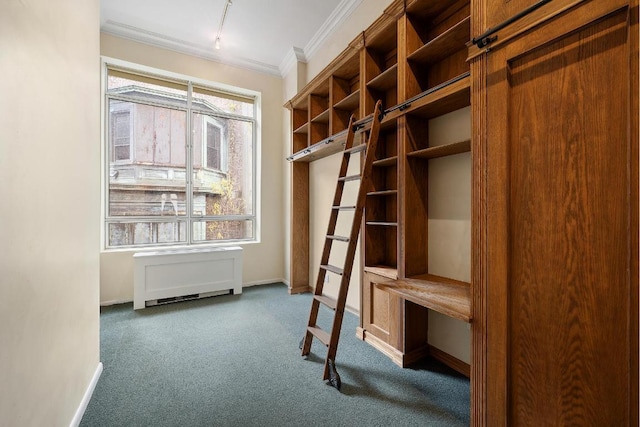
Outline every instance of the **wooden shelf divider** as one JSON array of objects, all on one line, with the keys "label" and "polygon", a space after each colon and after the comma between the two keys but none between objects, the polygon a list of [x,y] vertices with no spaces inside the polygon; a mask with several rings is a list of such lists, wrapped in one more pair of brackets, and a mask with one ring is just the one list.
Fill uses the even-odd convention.
[{"label": "wooden shelf divider", "polygon": [[310,123],[306,122],[292,132],[295,134],[307,134],[309,130],[309,124]]},{"label": "wooden shelf divider", "polygon": [[330,113],[329,109],[327,109],[322,112],[313,118],[311,120],[312,123],[329,123],[329,119]]},{"label": "wooden shelf divider", "polygon": [[367,196],[391,196],[396,195],[398,194],[398,190],[384,190],[380,191],[375,191],[367,193]]},{"label": "wooden shelf divider", "polygon": [[367,87],[371,89],[383,91],[389,89],[393,87],[397,84],[398,66],[399,65],[395,64],[385,70],[377,76],[373,78],[367,83]]},{"label": "wooden shelf divider", "polygon": [[431,159],[469,152],[471,149],[471,141],[469,140],[432,147],[414,151],[407,154],[408,157]]},{"label": "wooden shelf divider", "polygon": [[376,167],[386,167],[398,165],[397,164],[398,157],[396,156],[386,158],[373,161],[373,166]]},{"label": "wooden shelf divider", "polygon": [[435,38],[416,50],[407,57],[409,61],[426,65],[436,63],[449,56],[453,52],[457,51],[465,47],[466,43],[470,40],[470,17],[467,17],[456,24]]},{"label": "wooden shelf divider", "polygon": [[376,265],[374,266],[364,266],[364,270],[365,272],[374,274],[391,279],[398,279],[398,269],[395,267],[380,265]]},{"label": "wooden shelf divider", "polygon": [[360,91],[356,90],[341,100],[334,104],[334,109],[349,111],[353,111],[357,108],[359,104]]}]

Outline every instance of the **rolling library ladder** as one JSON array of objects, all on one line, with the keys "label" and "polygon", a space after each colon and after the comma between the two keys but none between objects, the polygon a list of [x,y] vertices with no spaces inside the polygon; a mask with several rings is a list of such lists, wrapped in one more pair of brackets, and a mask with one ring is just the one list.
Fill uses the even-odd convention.
[{"label": "rolling library ladder", "polygon": [[[335,359],[354,259],[367,191],[370,185],[370,178],[373,161],[377,146],[381,116],[381,102],[377,101],[370,123],[369,134],[367,142],[359,145],[353,146],[355,130],[362,131],[367,129],[366,120],[356,124],[352,115],[349,122],[346,140],[343,153],[343,158],[337,181],[325,242],[305,336],[300,345],[302,356],[306,356],[310,353],[313,337],[318,338],[327,348],[324,369],[323,380],[329,380],[330,384],[339,390],[341,386],[340,377],[335,368]],[[338,297],[334,299],[322,294],[327,271],[341,276]],[[348,244],[343,267],[340,268],[329,264],[331,250],[334,241]],[[316,324],[321,303],[335,312],[330,333],[320,329]],[[349,237],[335,235],[339,214],[345,211],[354,211]],[[344,186],[346,182],[360,180],[360,184],[355,205],[343,205],[343,198]],[[359,152],[366,149],[365,159],[360,174],[352,175],[347,175],[351,155]]]}]

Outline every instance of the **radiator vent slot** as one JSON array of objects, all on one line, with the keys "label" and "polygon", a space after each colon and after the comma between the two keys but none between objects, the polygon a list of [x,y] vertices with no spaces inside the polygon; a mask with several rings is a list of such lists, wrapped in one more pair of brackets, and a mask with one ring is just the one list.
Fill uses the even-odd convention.
[{"label": "radiator vent slot", "polygon": [[193,294],[181,296],[164,298],[153,300],[146,301],[146,307],[162,305],[178,302],[200,299],[208,298],[217,296],[228,295],[233,295],[234,293],[232,289],[227,291],[222,291],[210,292],[199,294]]}]

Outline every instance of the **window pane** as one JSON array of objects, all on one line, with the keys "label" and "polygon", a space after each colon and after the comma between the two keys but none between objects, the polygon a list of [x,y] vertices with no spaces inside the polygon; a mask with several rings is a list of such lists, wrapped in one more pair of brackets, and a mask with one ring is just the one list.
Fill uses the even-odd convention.
[{"label": "window pane", "polygon": [[142,222],[120,223],[108,223],[108,243],[109,247],[151,245],[155,244],[182,243],[186,243],[186,222],[182,221],[175,221],[171,222]]},{"label": "window pane", "polygon": [[221,140],[222,128],[208,122],[206,130],[206,137],[207,151],[206,155],[207,159],[207,167],[213,169],[221,170]]},{"label": "window pane", "polygon": [[110,110],[110,143],[113,148],[112,153],[112,158],[117,161],[130,160],[131,129],[131,117],[130,113],[131,109],[129,103],[115,102]]},{"label": "window pane", "polygon": [[[108,138],[111,157],[109,161],[109,193],[108,216],[167,216],[186,215],[186,112],[138,103],[113,100],[109,101],[109,127],[111,133]],[[126,126],[120,122],[126,118],[129,122]],[[128,130],[129,137],[125,138],[123,129]]]},{"label": "window pane", "polygon": [[116,145],[114,151],[114,158],[116,161],[125,160],[129,160],[130,156],[130,146],[128,145],[124,145],[120,146]]},{"label": "window pane", "polygon": [[197,221],[193,223],[193,238],[194,242],[213,241],[242,240],[254,239],[253,221],[249,220],[230,220],[224,221],[220,221]]},{"label": "window pane", "polygon": [[193,107],[197,109],[214,110],[235,115],[240,115],[250,117],[254,117],[254,109],[253,100],[248,98],[244,98],[240,96],[222,93],[196,86],[193,89]]},{"label": "window pane", "polygon": [[[253,124],[249,122],[216,117],[195,113],[192,120],[193,132],[193,164],[194,168],[193,203],[193,214],[208,216],[249,215],[253,214]],[[212,132],[219,132],[219,137],[212,138],[208,135]]]}]

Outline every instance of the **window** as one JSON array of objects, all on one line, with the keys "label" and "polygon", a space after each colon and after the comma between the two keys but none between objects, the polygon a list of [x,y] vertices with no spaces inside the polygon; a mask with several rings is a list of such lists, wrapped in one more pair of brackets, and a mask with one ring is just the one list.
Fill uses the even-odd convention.
[{"label": "window", "polygon": [[112,153],[112,159],[115,161],[123,161],[130,160],[131,141],[130,128],[130,111],[115,111],[111,113],[111,120],[112,130],[111,135],[112,139],[111,143],[113,148]]},{"label": "window", "polygon": [[150,73],[140,71],[130,64],[105,64],[105,104],[106,108],[105,149],[105,247],[110,248],[208,244],[218,242],[249,241],[256,240],[257,225],[255,188],[257,95],[247,91],[216,88],[213,84],[167,74],[154,70]]},{"label": "window", "polygon": [[206,162],[207,168],[215,170],[222,170],[223,166],[222,133],[222,126],[215,123],[207,119],[205,128],[206,154]]}]

